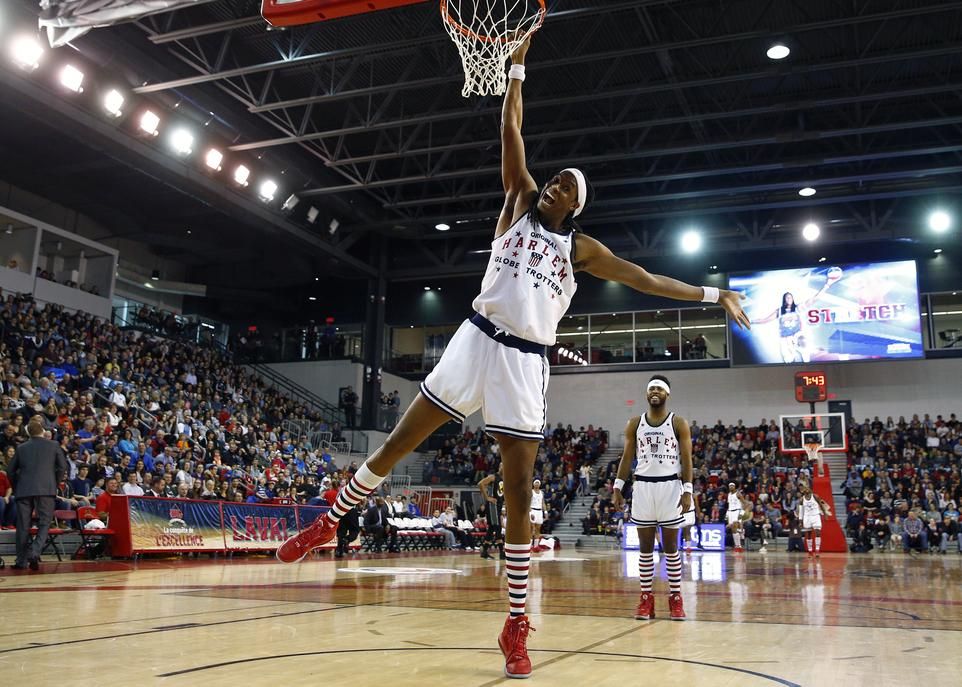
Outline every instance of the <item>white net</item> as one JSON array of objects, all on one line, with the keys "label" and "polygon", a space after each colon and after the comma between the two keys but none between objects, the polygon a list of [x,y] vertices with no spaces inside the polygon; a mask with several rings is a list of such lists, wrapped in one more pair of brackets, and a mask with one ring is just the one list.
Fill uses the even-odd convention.
[{"label": "white net", "polygon": [[458,49],[465,73],[465,83],[461,95],[501,95],[505,92],[507,83],[505,63],[514,50],[542,25],[546,11],[544,0],[440,0],[441,12],[445,27]]}]

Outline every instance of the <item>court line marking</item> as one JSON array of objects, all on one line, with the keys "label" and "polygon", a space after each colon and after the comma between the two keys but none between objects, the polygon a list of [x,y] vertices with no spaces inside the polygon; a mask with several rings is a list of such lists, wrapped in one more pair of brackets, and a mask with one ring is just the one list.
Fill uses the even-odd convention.
[{"label": "court line marking", "polygon": [[[339,654],[432,651],[455,651],[476,653],[482,651],[486,651],[488,647],[447,647],[425,648],[386,647],[380,648],[352,649],[306,652],[260,657],[253,657],[205,665],[159,674],[155,677],[173,677],[242,664],[284,659],[323,656]],[[529,653],[560,653],[566,656],[576,654],[588,656],[598,656],[625,659],[635,658],[647,661],[662,661],[700,666],[720,670],[724,670],[754,676],[787,687],[803,687],[800,684],[780,677],[742,668],[687,659],[624,653],[562,650],[558,649],[529,649]],[[494,681],[483,683],[479,687],[498,684],[509,679],[505,677],[500,677]]]},{"label": "court line marking", "polygon": [[[0,649],[0,655],[40,648],[47,648],[78,644],[152,634],[177,631],[179,629],[153,629],[133,632],[117,635],[111,635],[49,643],[41,646],[43,647],[29,646],[16,647],[5,649]],[[189,628],[179,628],[182,629],[201,629],[223,625],[262,620],[272,620],[277,618],[324,612],[359,607],[368,604],[355,604],[351,605],[343,605],[322,609],[316,609],[248,618],[235,619],[202,624]]]}]

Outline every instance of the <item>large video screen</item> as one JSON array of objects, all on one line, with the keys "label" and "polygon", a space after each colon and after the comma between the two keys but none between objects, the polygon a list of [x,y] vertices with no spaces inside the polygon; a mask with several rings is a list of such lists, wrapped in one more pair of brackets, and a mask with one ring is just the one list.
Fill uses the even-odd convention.
[{"label": "large video screen", "polygon": [[735,365],[780,364],[896,358],[922,358],[923,349],[916,269],[915,261],[835,265],[824,264],[817,267],[757,272],[732,276],[728,287],[748,296],[742,305],[752,321],[752,329],[747,332],[732,326],[732,360]]}]

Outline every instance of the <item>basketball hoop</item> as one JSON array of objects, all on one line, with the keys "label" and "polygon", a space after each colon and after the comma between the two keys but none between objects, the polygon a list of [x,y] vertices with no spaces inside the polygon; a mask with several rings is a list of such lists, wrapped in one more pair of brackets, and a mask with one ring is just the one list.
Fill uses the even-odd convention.
[{"label": "basketball hoop", "polygon": [[820,474],[824,474],[824,470],[822,469],[823,461],[822,455],[820,449],[822,448],[821,444],[812,442],[814,443],[806,443],[803,445],[806,454],[810,462],[814,462],[816,465],[814,477]]},{"label": "basketball hoop", "polygon": [[465,80],[462,95],[501,95],[506,91],[507,81],[505,62],[518,46],[541,27],[546,13],[545,0],[440,0],[440,10],[447,31],[457,47],[464,68]]}]

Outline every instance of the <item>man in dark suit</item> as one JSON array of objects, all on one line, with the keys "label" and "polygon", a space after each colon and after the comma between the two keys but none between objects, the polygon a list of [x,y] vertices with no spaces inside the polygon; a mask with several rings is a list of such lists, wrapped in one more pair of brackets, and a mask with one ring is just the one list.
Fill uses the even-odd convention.
[{"label": "man in dark suit", "polygon": [[397,539],[398,532],[397,528],[391,525],[388,520],[391,516],[389,510],[382,497],[376,496],[375,505],[369,507],[364,516],[364,530],[374,537],[373,549],[376,553],[381,551],[387,538],[389,551],[395,552],[399,551]]},{"label": "man in dark suit", "polygon": [[[66,478],[67,470],[66,456],[58,443],[43,437],[44,429],[42,420],[32,420],[27,428],[30,439],[17,448],[14,456],[7,468],[7,474],[13,487],[17,510],[16,533],[16,559],[15,568],[23,569],[29,566],[31,570],[39,570],[41,553],[47,541],[48,531],[53,514],[58,483]],[[30,543],[30,531],[32,515],[36,511],[38,529],[36,537]]]}]

